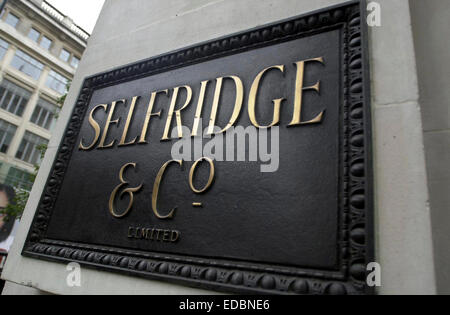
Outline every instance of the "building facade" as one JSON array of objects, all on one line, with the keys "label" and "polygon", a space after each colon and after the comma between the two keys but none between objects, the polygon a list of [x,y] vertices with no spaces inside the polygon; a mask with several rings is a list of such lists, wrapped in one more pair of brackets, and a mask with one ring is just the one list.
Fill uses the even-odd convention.
[{"label": "building facade", "polygon": [[32,184],[30,176],[34,171],[34,167],[41,162],[39,146],[48,144],[59,110],[58,100],[65,94],[68,83],[72,80],[87,43],[89,34],[75,24],[71,19],[60,12],[45,1],[39,0],[11,0],[3,1],[4,7],[0,16],[0,183],[10,186],[19,186],[27,190],[31,189]]}]

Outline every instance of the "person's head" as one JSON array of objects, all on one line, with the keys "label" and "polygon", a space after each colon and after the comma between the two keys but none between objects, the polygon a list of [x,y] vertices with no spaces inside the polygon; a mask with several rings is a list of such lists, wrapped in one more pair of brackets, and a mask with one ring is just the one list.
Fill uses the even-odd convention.
[{"label": "person's head", "polygon": [[[8,206],[13,200],[15,195],[14,189],[9,186],[4,185],[0,183],[0,209],[2,210]],[[12,229],[14,225],[14,220],[5,221],[3,215],[0,215],[0,242],[2,242],[8,238],[11,233]]]}]

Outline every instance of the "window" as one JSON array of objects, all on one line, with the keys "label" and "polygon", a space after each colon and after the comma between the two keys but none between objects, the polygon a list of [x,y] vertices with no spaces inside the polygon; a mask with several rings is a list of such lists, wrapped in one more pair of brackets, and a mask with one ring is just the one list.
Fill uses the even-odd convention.
[{"label": "window", "polygon": [[8,24],[15,28],[16,28],[19,22],[19,18],[13,14],[11,13],[9,13],[4,21]]},{"label": "window", "polygon": [[0,61],[4,57],[9,47],[9,44],[5,41],[1,39],[0,40]]},{"label": "window", "polygon": [[33,28],[31,28],[29,33],[28,36],[31,39],[35,42],[38,43],[39,41],[39,39],[41,35],[41,33]]},{"label": "window", "polygon": [[47,140],[32,133],[27,131],[24,136],[17,153],[15,158],[17,158],[31,164],[35,165],[41,163],[41,154],[38,148],[39,145],[48,144],[48,140]]},{"label": "window", "polygon": [[20,117],[22,116],[31,95],[31,93],[24,89],[7,80],[3,80],[3,81],[0,85],[0,108],[8,111]]},{"label": "window", "polygon": [[52,40],[45,36],[43,36],[41,40],[40,45],[41,47],[47,50],[51,50],[50,49],[52,45]]},{"label": "window", "polygon": [[8,172],[8,174],[5,181],[5,185],[12,186],[18,186],[23,189],[30,191],[32,187],[33,183],[32,176],[31,174],[23,170],[21,170],[17,168],[11,167]]},{"label": "window", "polygon": [[53,41],[46,36],[41,34],[40,32],[33,28],[31,28],[29,33],[28,36],[32,40],[40,45],[40,47],[44,48],[46,50],[50,50],[50,48],[51,48]]},{"label": "window", "polygon": [[60,59],[66,62],[68,62],[71,54],[70,53],[70,52],[64,49],[62,49],[60,55]]},{"label": "window", "polygon": [[42,99],[40,99],[34,111],[30,121],[35,124],[50,131],[53,128],[56,121],[55,116],[58,107]]},{"label": "window", "polygon": [[76,69],[78,67],[80,60],[81,59],[75,56],[69,51],[65,49],[62,49],[60,54],[59,58],[65,62],[69,63],[72,67]]},{"label": "window", "polygon": [[35,59],[21,51],[22,50],[17,50],[17,51],[11,63],[11,66],[28,75],[36,80],[38,80],[41,74],[44,67],[44,65]]},{"label": "window", "polygon": [[80,60],[80,59],[74,56],[73,56],[71,60],[71,63],[70,63],[73,68],[77,68],[79,64]]},{"label": "window", "polygon": [[8,150],[12,140],[16,132],[17,128],[18,127],[5,121],[1,119],[0,120],[0,152],[5,153],[7,153]]},{"label": "window", "polygon": [[61,94],[62,94],[66,93],[68,81],[68,79],[59,74],[52,70],[51,70],[48,76],[47,83],[46,81],[46,86]]}]

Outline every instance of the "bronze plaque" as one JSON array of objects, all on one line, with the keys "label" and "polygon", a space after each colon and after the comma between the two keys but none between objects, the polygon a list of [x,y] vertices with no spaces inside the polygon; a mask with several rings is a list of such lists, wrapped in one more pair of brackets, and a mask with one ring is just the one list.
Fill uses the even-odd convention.
[{"label": "bronze plaque", "polygon": [[371,137],[366,34],[359,1],[345,4],[193,46],[87,78],[84,83],[48,180],[23,252],[24,256],[66,262],[76,262],[92,267],[216,290],[246,293],[353,294],[373,292],[366,285],[366,265],[372,261]]}]

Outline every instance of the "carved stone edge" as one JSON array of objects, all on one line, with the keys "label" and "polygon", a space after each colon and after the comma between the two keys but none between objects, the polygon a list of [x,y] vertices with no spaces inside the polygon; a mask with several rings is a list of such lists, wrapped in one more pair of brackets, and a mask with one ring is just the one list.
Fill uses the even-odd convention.
[{"label": "carved stone edge", "polygon": [[372,241],[372,222],[368,221],[370,211],[373,211],[371,203],[371,168],[369,153],[371,152],[367,134],[370,134],[370,121],[367,116],[370,112],[369,100],[367,96],[369,92],[368,71],[366,67],[367,52],[363,43],[363,36],[365,36],[364,22],[359,7],[350,14],[346,29],[346,48],[345,57],[348,61],[344,63],[345,71],[348,75],[345,91],[346,95],[344,103],[344,146],[347,150],[344,155],[345,163],[344,169],[349,172],[344,177],[344,216],[350,219],[343,219],[349,224],[344,223],[343,232],[345,243],[348,247],[344,249],[342,254],[348,262],[348,276],[354,287],[360,292],[373,293],[371,289],[366,287],[366,280],[367,272],[366,267],[372,257],[372,245],[367,244]]},{"label": "carved stone edge", "polygon": [[[133,275],[184,283],[191,286],[224,290],[234,292],[289,294],[359,294],[368,292],[365,283],[367,256],[367,218],[366,214],[367,208],[366,173],[365,131],[370,127],[365,125],[364,114],[369,106],[364,97],[366,87],[363,66],[363,46],[361,42],[362,25],[359,0],[347,4],[243,33],[151,59],[95,76],[86,79],[80,93],[38,208],[22,253],[23,255],[35,258],[68,262],[74,261],[97,268],[109,270],[113,269]],[[344,167],[342,187],[341,213],[340,256],[345,280],[322,280],[313,272],[307,277],[290,277],[268,272],[262,273],[251,272],[229,268],[220,268],[139,258],[133,256],[104,253],[94,250],[77,249],[43,243],[54,205],[78,135],[92,94],[96,89],[146,76],[225,55],[238,53],[250,49],[317,33],[333,26],[343,26],[344,101],[343,108],[344,130],[342,159],[341,163]]]}]

